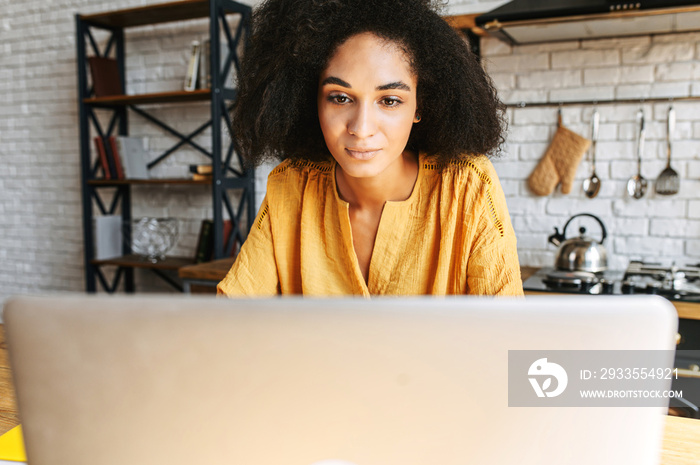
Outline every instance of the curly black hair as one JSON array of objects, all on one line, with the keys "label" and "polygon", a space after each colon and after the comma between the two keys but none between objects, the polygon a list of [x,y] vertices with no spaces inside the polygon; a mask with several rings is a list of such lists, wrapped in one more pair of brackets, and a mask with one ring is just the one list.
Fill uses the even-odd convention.
[{"label": "curly black hair", "polygon": [[349,38],[359,33],[370,32],[381,38],[397,43],[406,53],[417,79],[417,104],[422,120],[412,128],[407,148],[428,153],[443,162],[462,157],[494,154],[503,141],[505,129],[504,106],[497,96],[494,86],[463,38],[438,15],[440,6],[435,0],[267,0],[253,12],[252,33],[241,64],[238,99],[232,113],[232,131],[239,151],[247,164],[256,165],[268,158],[283,160],[287,158],[319,161],[332,159],[319,124],[317,105],[318,79],[336,49]]}]

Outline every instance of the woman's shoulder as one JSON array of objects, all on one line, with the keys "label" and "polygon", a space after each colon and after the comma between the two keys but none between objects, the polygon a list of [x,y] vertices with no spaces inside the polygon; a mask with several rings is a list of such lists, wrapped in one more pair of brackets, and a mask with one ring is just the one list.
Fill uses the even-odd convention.
[{"label": "woman's shoulder", "polygon": [[[480,212],[479,217],[490,219],[494,227],[498,230],[501,237],[505,235],[505,224],[508,220],[508,213],[504,193],[494,167],[489,157],[483,156],[465,156],[440,164],[433,160],[432,167],[428,167],[427,170],[434,170],[434,178],[442,187],[443,191],[446,189],[450,191],[452,198],[458,198],[459,208],[473,212]],[[425,164],[431,165],[430,161],[426,159]]]},{"label": "woman's shoulder", "polygon": [[431,172],[436,176],[442,178],[443,182],[447,180],[453,184],[456,189],[461,189],[468,186],[473,189],[480,186],[489,188],[499,184],[497,173],[490,159],[484,155],[464,155],[464,156],[445,161],[440,160],[437,156],[425,156],[422,161],[424,170]]},{"label": "woman's shoulder", "polygon": [[296,159],[286,159],[274,168],[268,176],[267,187],[267,191],[276,194],[282,193],[287,197],[292,196],[296,193],[302,193],[309,183],[323,183],[330,180],[330,175],[333,170],[333,165],[330,161],[326,162],[322,162]]},{"label": "woman's shoulder", "polygon": [[274,168],[269,174],[268,179],[283,179],[289,176],[296,176],[308,174],[308,173],[313,171],[321,173],[331,172],[333,166],[330,161],[326,161],[322,162],[298,159],[286,159]]}]

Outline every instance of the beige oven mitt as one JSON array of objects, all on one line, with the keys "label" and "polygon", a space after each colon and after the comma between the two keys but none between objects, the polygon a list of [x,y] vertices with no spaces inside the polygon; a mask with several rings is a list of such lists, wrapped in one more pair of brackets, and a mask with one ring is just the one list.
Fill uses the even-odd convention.
[{"label": "beige oven mitt", "polygon": [[561,181],[561,193],[566,194],[570,193],[578,166],[583,156],[590,146],[591,141],[579,135],[564,127],[562,123],[561,114],[559,114],[557,130],[546,152],[529,177],[528,182],[529,187],[534,194],[541,196],[550,195]]}]

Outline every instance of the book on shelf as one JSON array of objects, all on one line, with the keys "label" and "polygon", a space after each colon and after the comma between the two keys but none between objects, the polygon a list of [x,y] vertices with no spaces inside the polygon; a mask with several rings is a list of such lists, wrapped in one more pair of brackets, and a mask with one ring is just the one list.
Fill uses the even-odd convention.
[{"label": "book on shelf", "polygon": [[105,147],[104,140],[99,136],[95,136],[93,139],[103,173],[103,177],[106,181],[112,179],[111,171],[107,154]]},{"label": "book on shelf", "polygon": [[122,230],[122,219],[121,215],[104,215],[94,217],[95,239],[95,259],[100,260],[104,260],[122,256],[123,237]]},{"label": "book on shelf", "polygon": [[[199,76],[197,84],[197,88],[202,89],[210,89],[212,85],[211,80],[211,40],[207,38],[201,41],[199,65]],[[223,71],[224,65],[229,55],[229,49],[227,40],[221,40],[219,43],[219,58],[220,73]],[[227,87],[234,88],[236,81],[236,72],[234,64],[231,63],[228,76],[223,83],[223,87]]]},{"label": "book on shelf", "polygon": [[118,157],[123,168],[123,174],[125,179],[148,179],[149,175],[147,163],[148,154],[144,147],[144,142],[142,138],[125,136],[116,136],[114,150],[115,158]]},{"label": "book on shelf", "polygon": [[[224,255],[231,257],[236,257],[238,250],[238,240],[234,237],[230,237],[233,229],[233,222],[229,219],[223,221],[223,236],[224,246],[223,251]],[[227,250],[229,249],[229,242],[233,241],[231,248],[230,253],[227,254]]]},{"label": "book on shelf", "polygon": [[185,79],[184,86],[184,91],[193,91],[197,89],[198,76],[200,72],[199,63],[201,52],[201,46],[199,40],[194,40],[191,44],[191,52]]},{"label": "book on shelf", "polygon": [[192,180],[197,181],[210,181],[214,178],[212,174],[203,174],[193,173],[192,176]]},{"label": "book on shelf", "polygon": [[199,235],[195,251],[195,263],[201,263],[210,261],[213,249],[213,221],[209,219],[204,219],[201,223]]},{"label": "book on shelf", "polygon": [[122,164],[120,155],[118,151],[116,143],[116,139],[113,135],[108,138],[109,143],[107,149],[107,156],[114,168],[112,176],[113,178],[121,180],[125,179],[125,175]]},{"label": "book on shelf", "polygon": [[[213,220],[209,219],[204,219],[201,224],[199,235],[195,251],[195,262],[200,263],[212,261],[214,253],[214,243],[213,239],[214,227]],[[232,220],[228,219],[223,221],[223,229],[222,233],[224,246],[223,249],[225,256],[229,246],[229,242],[233,240],[230,252],[227,256],[236,257],[238,250],[238,242],[235,237],[230,237],[233,229]]]},{"label": "book on shelf", "polygon": [[199,174],[204,175],[213,173],[213,169],[212,164],[191,164],[190,163],[189,168],[190,173]]},{"label": "book on shelf", "polygon": [[123,95],[122,85],[119,73],[118,63],[116,59],[97,56],[90,56],[88,60],[91,76],[94,94],[95,97],[103,97],[117,95]]},{"label": "book on shelf", "polygon": [[203,40],[201,49],[199,67],[199,75],[197,85],[198,88],[203,89],[207,89],[211,88],[211,72],[210,68],[211,64],[210,56],[211,50],[211,42],[208,38]]}]

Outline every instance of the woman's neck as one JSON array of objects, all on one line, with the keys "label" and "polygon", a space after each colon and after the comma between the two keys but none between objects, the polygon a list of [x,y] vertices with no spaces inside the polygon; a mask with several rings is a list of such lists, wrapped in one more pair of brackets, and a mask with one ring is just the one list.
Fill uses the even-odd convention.
[{"label": "woman's neck", "polygon": [[352,177],[345,174],[340,165],[336,165],[336,182],[339,196],[354,208],[363,208],[383,207],[386,201],[402,201],[409,198],[413,190],[418,174],[418,157],[414,152],[404,151],[402,156],[398,158],[377,176],[365,178]]}]

